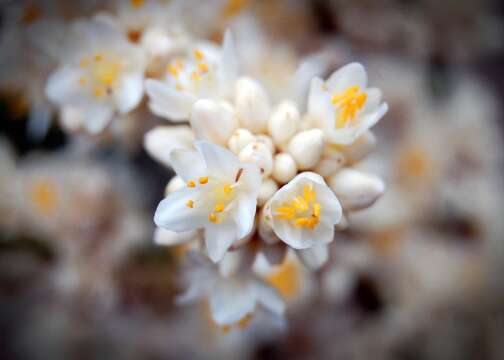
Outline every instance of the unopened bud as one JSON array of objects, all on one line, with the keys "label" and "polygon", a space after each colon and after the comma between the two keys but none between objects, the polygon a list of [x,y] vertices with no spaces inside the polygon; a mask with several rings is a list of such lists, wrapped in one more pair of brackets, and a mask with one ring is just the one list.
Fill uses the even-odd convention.
[{"label": "unopened bud", "polygon": [[247,77],[242,77],[237,81],[236,86],[235,107],[236,115],[241,126],[246,128],[255,133],[261,133],[266,131],[268,118],[270,113],[270,106],[268,96],[261,84],[255,80]]},{"label": "unopened bud", "polygon": [[350,168],[346,168],[330,177],[328,183],[330,187],[334,192],[340,201],[343,208],[348,211],[362,210],[372,205],[385,191],[385,186],[383,181],[377,176],[368,174]]},{"label": "unopened bud", "polygon": [[320,159],[324,145],[323,134],[320,129],[313,129],[301,132],[294,136],[290,142],[288,147],[288,151],[294,158],[298,166],[299,170],[306,170],[314,167]]},{"label": "unopened bud", "polygon": [[273,180],[269,178],[268,179],[264,179],[262,182],[259,190],[257,202],[258,206],[263,206],[275,193],[278,189],[278,184]]},{"label": "unopened bud", "polygon": [[285,184],[295,177],[297,173],[298,169],[297,170],[297,165],[293,157],[288,153],[280,153],[275,156],[274,160],[273,171],[272,175],[275,180],[281,184]]},{"label": "unopened bud", "polygon": [[207,99],[201,99],[194,104],[190,121],[192,127],[198,139],[202,139],[210,141],[220,145],[226,145],[231,136],[238,126],[232,106],[226,102],[218,102]]},{"label": "unopened bud", "polygon": [[240,128],[233,133],[229,139],[228,144],[229,149],[234,153],[238,155],[243,148],[249,144],[255,141],[255,137],[250,131],[246,129]]},{"label": "unopened bud", "polygon": [[258,142],[252,142],[246,146],[240,151],[239,156],[240,161],[248,163],[256,164],[259,168],[264,179],[271,174],[273,166],[273,159],[272,154],[266,145],[262,143]]},{"label": "unopened bud", "polygon": [[274,110],[268,122],[268,130],[275,143],[279,146],[288,142],[298,129],[300,118],[299,112],[295,104],[290,101],[284,101]]},{"label": "unopened bud", "polygon": [[186,183],[178,176],[174,176],[169,182],[166,187],[165,190],[165,196],[167,196],[171,193],[179,190],[186,186]]}]

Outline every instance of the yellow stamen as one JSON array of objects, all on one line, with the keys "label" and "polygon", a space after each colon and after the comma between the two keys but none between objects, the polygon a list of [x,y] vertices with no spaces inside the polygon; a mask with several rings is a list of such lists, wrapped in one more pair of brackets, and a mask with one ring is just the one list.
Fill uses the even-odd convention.
[{"label": "yellow stamen", "polygon": [[205,63],[199,63],[198,66],[199,70],[204,73],[209,71],[209,66]]},{"label": "yellow stamen", "polygon": [[199,61],[202,61],[204,58],[204,54],[201,50],[197,49],[194,50],[194,54],[195,58]]},{"label": "yellow stamen", "polygon": [[214,211],[219,213],[224,211],[225,207],[226,206],[222,203],[218,203],[220,204],[215,205]]},{"label": "yellow stamen", "polygon": [[43,180],[36,183],[31,190],[29,195],[31,200],[34,204],[37,210],[42,214],[46,215],[50,215],[56,211],[59,201],[58,194],[55,185],[51,182],[47,180]]},{"label": "yellow stamen", "polygon": [[106,88],[105,88],[102,86],[96,86],[93,91],[95,96],[99,98],[104,96],[106,92]]},{"label": "yellow stamen", "polygon": [[200,177],[199,179],[199,183],[203,185],[208,183],[208,176],[204,176],[206,177]]},{"label": "yellow stamen", "polygon": [[214,213],[210,213],[208,216],[208,220],[213,223],[217,223],[218,222],[218,218],[217,217]]},{"label": "yellow stamen", "polygon": [[103,60],[103,55],[98,53],[96,55],[95,53],[94,60],[97,62],[99,62]]},{"label": "yellow stamen", "polygon": [[171,64],[167,66],[167,70],[172,76],[177,77],[178,77],[179,73],[179,70],[175,65]]},{"label": "yellow stamen", "polygon": [[187,207],[192,208],[194,207],[194,201],[192,200],[188,200],[186,204]]},{"label": "yellow stamen", "polygon": [[358,111],[362,109],[366,102],[367,98],[367,94],[361,91],[359,86],[350,86],[344,91],[340,93],[336,94],[332,97],[332,104],[340,110],[336,115],[335,124],[335,128],[341,128],[345,126],[350,122],[354,121]]},{"label": "yellow stamen", "polygon": [[193,180],[189,180],[187,183],[187,185],[189,188],[193,188],[197,185],[196,184]]},{"label": "yellow stamen", "polygon": [[225,184],[223,188],[224,193],[226,194],[230,194],[232,192],[232,188],[231,185],[227,184]]},{"label": "yellow stamen", "polygon": [[294,261],[288,258],[284,263],[277,268],[270,272],[266,277],[266,281],[276,288],[283,297],[287,299],[291,299],[298,294],[301,286],[301,277],[299,265]]},{"label": "yellow stamen", "polygon": [[291,221],[294,226],[298,228],[305,228],[314,229],[318,224],[320,220],[321,208],[320,203],[316,203],[316,195],[312,184],[306,184],[303,189],[303,195],[295,196],[293,199],[279,207],[275,208],[275,212],[274,216],[278,217],[279,219]]}]

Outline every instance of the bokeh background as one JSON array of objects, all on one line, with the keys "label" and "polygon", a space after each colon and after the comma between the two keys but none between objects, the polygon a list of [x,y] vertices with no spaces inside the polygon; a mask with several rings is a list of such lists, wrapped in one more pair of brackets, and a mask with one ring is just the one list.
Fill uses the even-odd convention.
[{"label": "bokeh background", "polygon": [[[180,307],[173,302],[182,289],[179,269],[180,249],[154,246],[152,214],[172,173],[151,159],[142,147],[143,133],[163,121],[139,109],[100,136],[71,133],[59,125],[42,91],[48,74],[54,67],[30,40],[37,36],[30,28],[44,17],[68,21],[93,14],[112,5],[108,2],[0,1],[0,359],[186,359],[314,359],[504,359],[504,217],[503,184],[504,4],[497,0],[352,0],[260,0],[247,2],[225,25],[235,29],[238,40],[247,30],[239,21],[253,18],[263,33],[261,46],[270,46],[267,58],[251,57],[273,87],[297,58],[317,52],[330,54],[331,71],[352,60],[365,64],[372,84],[381,88],[391,110],[376,127],[377,149],[360,167],[378,173],[387,181],[387,193],[371,208],[355,215],[348,230],[338,235],[330,263],[314,275],[286,266],[272,279],[289,304],[286,330],[266,326],[227,331],[211,323],[205,304]],[[46,41],[58,42],[58,32]],[[252,52],[255,44],[242,47]]]}]

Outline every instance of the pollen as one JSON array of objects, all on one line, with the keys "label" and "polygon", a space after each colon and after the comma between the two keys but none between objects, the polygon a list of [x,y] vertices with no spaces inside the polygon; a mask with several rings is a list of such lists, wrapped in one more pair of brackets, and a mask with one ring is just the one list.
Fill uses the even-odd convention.
[{"label": "pollen", "polygon": [[224,211],[225,207],[226,206],[222,203],[218,203],[220,204],[215,205],[214,211],[219,213]]},{"label": "pollen", "polygon": [[52,182],[46,180],[42,180],[37,182],[33,187],[30,192],[29,196],[35,207],[38,212],[45,215],[50,215],[54,213],[58,206],[59,200],[55,186]]},{"label": "pollen", "polygon": [[200,177],[199,179],[199,183],[203,185],[208,183],[208,176],[204,176],[206,177]]},{"label": "pollen", "polygon": [[94,95],[98,98],[103,97],[106,93],[106,88],[102,86],[96,86],[93,91]]},{"label": "pollen", "polygon": [[231,185],[227,184],[226,183],[223,187],[223,192],[226,194],[230,194],[232,192],[232,188]]},{"label": "pollen", "polygon": [[197,65],[199,70],[204,73],[208,72],[209,70],[209,68],[208,64],[204,63],[200,63]]},{"label": "pollen", "polygon": [[179,73],[179,69],[173,64],[169,64],[167,67],[167,70],[172,76],[177,77],[178,77]]},{"label": "pollen", "polygon": [[186,202],[186,206],[189,208],[193,208],[194,206],[194,202],[193,200],[189,200]]},{"label": "pollen", "polygon": [[103,55],[99,53],[97,53],[96,55],[95,53],[94,60],[97,62],[99,62],[103,60]]},{"label": "pollen", "polygon": [[204,54],[201,50],[197,49],[194,50],[194,54],[195,58],[199,61],[202,61],[204,58]]},{"label": "pollen", "polygon": [[217,214],[211,213],[208,216],[208,220],[213,223],[218,223],[218,219],[216,215]]},{"label": "pollen", "polygon": [[275,269],[266,275],[266,281],[276,288],[281,295],[286,299],[290,299],[296,296],[299,292],[301,285],[301,277],[299,265],[295,261],[288,259]]},{"label": "pollen", "polygon": [[189,180],[187,183],[187,185],[189,188],[193,188],[197,185],[196,184],[193,180]]},{"label": "pollen", "polygon": [[316,195],[312,184],[306,184],[303,189],[303,194],[294,197],[289,201],[283,204],[275,209],[275,216],[280,219],[290,221],[297,228],[305,228],[314,229],[318,224],[320,220],[321,208],[321,204],[316,202]]},{"label": "pollen", "polygon": [[345,126],[355,120],[358,111],[363,108],[367,100],[367,94],[361,91],[359,86],[350,86],[344,91],[340,93],[336,94],[332,97],[332,104],[339,110],[336,115],[335,122],[335,128],[339,129]]}]

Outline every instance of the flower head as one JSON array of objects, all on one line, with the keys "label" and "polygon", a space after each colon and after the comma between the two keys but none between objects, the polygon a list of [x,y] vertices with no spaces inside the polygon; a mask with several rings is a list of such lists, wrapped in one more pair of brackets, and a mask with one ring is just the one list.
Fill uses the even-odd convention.
[{"label": "flower head", "polygon": [[307,249],[315,246],[327,244],[333,240],[334,232],[334,226],[341,220],[342,210],[339,201],[320,176],[311,172],[305,172],[298,175],[281,189],[272,197],[270,207],[270,218],[274,232],[283,241],[295,249]]},{"label": "flower head", "polygon": [[205,141],[196,142],[197,151],[187,150],[173,150],[171,154],[171,163],[176,172],[186,183],[186,187],[168,195],[158,206],[155,216],[155,223],[160,227],[177,232],[183,232],[200,228],[205,228],[205,238],[208,254],[213,261],[219,261],[232,244],[236,241],[244,237],[252,230],[256,211],[257,197],[261,181],[261,175],[256,165],[241,163],[233,153],[219,146]]},{"label": "flower head", "polygon": [[143,93],[143,81],[145,61],[143,51],[128,43],[124,35],[111,25],[99,20],[94,20],[89,22],[77,22],[74,27],[75,42],[68,55],[63,61],[63,65],[50,76],[46,86],[46,93],[50,100],[61,107],[71,106],[74,111],[80,112],[85,122],[83,126],[91,133],[97,133],[104,129],[116,112],[124,114],[132,110],[140,103]]},{"label": "flower head", "polygon": [[359,136],[363,134],[378,122],[388,110],[388,105],[381,102],[381,90],[367,87],[367,75],[363,65],[356,63],[351,63],[334,72],[326,82],[317,77],[312,80],[308,104],[308,112],[315,120],[317,124],[324,130],[326,138],[330,143],[344,145],[352,144]]}]

